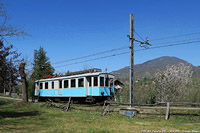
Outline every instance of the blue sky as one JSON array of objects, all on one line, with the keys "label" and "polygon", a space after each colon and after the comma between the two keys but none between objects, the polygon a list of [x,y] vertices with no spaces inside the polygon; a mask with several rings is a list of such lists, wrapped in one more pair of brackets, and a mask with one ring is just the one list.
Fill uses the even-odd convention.
[{"label": "blue sky", "polygon": [[[200,34],[198,34],[163,40],[152,41],[150,40],[171,36],[200,32],[200,7],[199,9],[200,1],[198,0],[72,0],[1,0],[6,4],[5,8],[11,18],[9,22],[15,25],[24,26],[27,31],[32,35],[32,37],[22,38],[8,38],[9,42],[13,44],[15,48],[30,60],[33,60],[33,51],[41,46],[45,49],[50,60],[53,63],[74,58],[125,46],[129,47],[129,41],[127,37],[129,33],[129,17],[130,13],[133,13],[135,17],[135,31],[143,38],[148,37],[153,46],[157,43],[163,43],[180,40],[198,38]],[[200,65],[199,56],[200,43],[195,43],[191,44],[150,50],[135,52],[135,65],[162,56],[175,56],[185,60],[197,66]],[[104,69],[106,68],[110,71],[119,69],[129,65],[129,54],[119,56],[69,66],[54,68],[60,72],[64,72],[68,70],[75,71],[92,67]],[[123,52],[129,51],[128,47],[127,49],[102,55],[91,57],[83,60],[86,60]],[[74,62],[66,62],[61,64],[53,64],[53,66],[58,66],[68,64]],[[142,49],[137,46],[139,43],[135,43],[135,49]],[[141,40],[136,34],[135,35],[136,39]]]}]

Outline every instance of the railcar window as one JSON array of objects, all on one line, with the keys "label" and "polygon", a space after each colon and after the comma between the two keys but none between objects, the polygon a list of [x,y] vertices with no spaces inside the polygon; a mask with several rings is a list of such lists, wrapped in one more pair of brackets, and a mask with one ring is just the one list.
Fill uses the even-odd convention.
[{"label": "railcar window", "polygon": [[40,83],[40,89],[43,89],[43,83]]},{"label": "railcar window", "polygon": [[45,89],[48,89],[48,82],[45,82]]},{"label": "railcar window", "polygon": [[59,88],[62,88],[62,80],[59,80]]},{"label": "railcar window", "polygon": [[65,80],[64,83],[64,88],[69,88],[69,85],[68,80]]},{"label": "railcar window", "polygon": [[54,89],[54,81],[52,81],[52,89]]},{"label": "railcar window", "polygon": [[104,77],[100,77],[100,86],[103,87],[104,87]]},{"label": "railcar window", "polygon": [[75,79],[71,79],[71,85],[72,89],[74,87],[76,87],[76,81],[75,83],[76,80]]},{"label": "railcar window", "polygon": [[80,79],[78,79],[78,87],[84,87],[84,79],[82,78]]},{"label": "railcar window", "polygon": [[93,86],[92,85],[92,81],[90,80],[93,78],[89,77],[88,76],[89,87]]},{"label": "railcar window", "polygon": [[94,86],[98,86],[98,77],[94,77]]},{"label": "railcar window", "polygon": [[105,82],[105,86],[107,86],[108,88],[109,84],[109,78],[107,77]]}]

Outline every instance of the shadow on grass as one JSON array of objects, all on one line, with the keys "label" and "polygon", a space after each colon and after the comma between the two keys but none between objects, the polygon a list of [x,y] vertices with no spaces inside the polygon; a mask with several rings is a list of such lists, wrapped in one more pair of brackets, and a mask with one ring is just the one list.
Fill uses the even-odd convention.
[{"label": "shadow on grass", "polygon": [[196,114],[192,114],[182,113],[170,113],[170,115],[177,116],[175,115],[180,116],[200,116],[200,115]]},{"label": "shadow on grass", "polygon": [[40,114],[39,111],[34,111],[22,112],[8,111],[0,111],[0,119],[3,118],[11,118],[16,117],[14,118],[19,117],[32,116],[36,116]]},{"label": "shadow on grass", "polygon": [[2,100],[1,98],[0,102],[0,106],[3,105],[7,105],[11,103],[13,103],[13,101],[9,100],[3,100],[5,99]]}]

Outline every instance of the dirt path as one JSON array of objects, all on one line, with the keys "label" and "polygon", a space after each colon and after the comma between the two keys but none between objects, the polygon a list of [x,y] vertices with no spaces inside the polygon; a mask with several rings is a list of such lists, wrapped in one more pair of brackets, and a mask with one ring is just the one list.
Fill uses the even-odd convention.
[{"label": "dirt path", "polygon": [[6,97],[0,96],[1,99],[7,99],[12,100],[21,101],[23,99],[14,98],[10,97]]}]

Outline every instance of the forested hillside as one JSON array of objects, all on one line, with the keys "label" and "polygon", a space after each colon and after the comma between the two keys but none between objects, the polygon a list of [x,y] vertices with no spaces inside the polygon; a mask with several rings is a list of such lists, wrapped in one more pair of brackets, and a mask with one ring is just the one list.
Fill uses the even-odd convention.
[{"label": "forested hillside", "polygon": [[[136,64],[135,67],[135,77],[137,78],[152,77],[153,74],[158,70],[165,70],[167,65],[171,65],[175,64],[182,63],[186,65],[190,65],[192,66],[193,76],[196,77],[200,77],[200,66],[197,67],[192,65],[192,64],[184,60],[180,59],[176,57],[163,56],[163,57],[158,58],[151,60],[148,61],[143,63],[144,64]],[[128,80],[129,74],[129,66],[128,66],[116,71],[111,72],[117,77],[115,78],[117,78],[123,81],[124,81]]]}]

